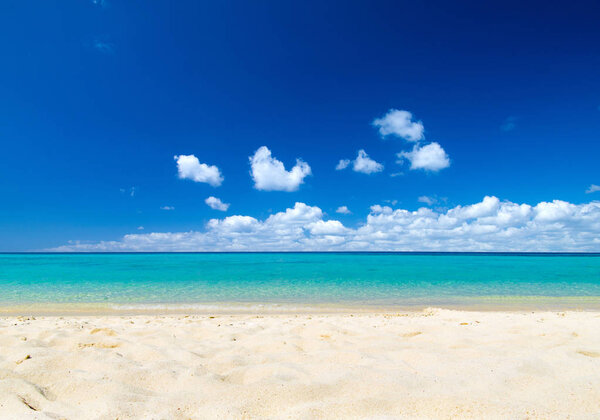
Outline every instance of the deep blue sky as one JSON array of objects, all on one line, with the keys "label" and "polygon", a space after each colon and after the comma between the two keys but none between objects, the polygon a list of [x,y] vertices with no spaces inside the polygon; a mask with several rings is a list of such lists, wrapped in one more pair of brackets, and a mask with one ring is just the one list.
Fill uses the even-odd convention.
[{"label": "deep blue sky", "polygon": [[[559,199],[578,204],[599,198],[600,192],[585,194],[591,183],[600,184],[600,6],[599,2],[372,1],[354,2],[300,1],[165,1],[7,0],[0,2],[0,35],[3,57],[0,67],[0,250],[24,250],[54,247],[74,239],[93,241],[118,238],[144,225],[144,232],[202,230],[208,219],[240,213],[262,219],[299,201],[318,207],[351,227],[363,222],[371,205],[398,199],[396,207],[414,210],[424,205],[416,200],[423,195],[448,198],[444,206],[476,203],[487,194],[522,204]],[[451,166],[435,173],[409,169],[396,163],[395,154],[413,146],[399,138],[382,139],[371,122],[393,108],[407,110],[424,123],[426,140],[439,142],[450,157]],[[263,144],[289,169],[300,156],[313,171],[296,192],[262,191],[253,188],[248,159]],[[226,179],[220,187],[178,179],[173,155],[194,154],[201,162],[218,166]],[[334,168],[341,158],[354,158],[360,148],[386,167],[383,172],[369,175]],[[213,210],[203,202],[211,194],[232,205],[226,213]],[[347,204],[353,215],[335,215],[336,207]],[[159,209],[166,205],[176,207],[172,212]]]}]

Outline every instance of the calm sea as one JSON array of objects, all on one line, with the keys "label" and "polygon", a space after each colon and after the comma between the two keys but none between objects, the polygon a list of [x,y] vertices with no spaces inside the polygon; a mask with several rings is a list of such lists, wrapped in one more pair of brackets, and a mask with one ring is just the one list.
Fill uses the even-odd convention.
[{"label": "calm sea", "polygon": [[126,307],[149,305],[204,305],[228,303],[264,304],[417,305],[454,305],[520,303],[527,305],[568,302],[570,306],[600,306],[600,254],[401,254],[357,253],[218,253],[183,254],[0,254],[0,305],[7,306],[34,304],[102,304]]}]

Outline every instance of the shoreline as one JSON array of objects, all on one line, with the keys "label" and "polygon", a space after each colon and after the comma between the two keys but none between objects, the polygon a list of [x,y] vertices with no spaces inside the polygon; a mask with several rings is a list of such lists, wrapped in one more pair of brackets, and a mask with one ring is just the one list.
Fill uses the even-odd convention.
[{"label": "shoreline", "polygon": [[600,297],[576,296],[559,297],[537,296],[527,296],[507,297],[490,296],[482,297],[438,300],[432,299],[428,301],[416,300],[399,303],[365,302],[313,302],[309,303],[297,302],[209,302],[187,303],[113,303],[105,302],[57,303],[37,302],[16,304],[12,303],[0,303],[0,316],[34,315],[38,316],[85,315],[95,316],[118,315],[198,315],[215,313],[220,314],[335,314],[358,313],[409,312],[418,312],[432,308],[446,309],[456,311],[481,312],[581,311],[586,312],[600,311]]}]

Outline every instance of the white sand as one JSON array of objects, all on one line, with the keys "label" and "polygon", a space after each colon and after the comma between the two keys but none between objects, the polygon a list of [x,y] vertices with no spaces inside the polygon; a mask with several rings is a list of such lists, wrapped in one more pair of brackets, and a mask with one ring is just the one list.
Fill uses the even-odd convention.
[{"label": "white sand", "polygon": [[236,418],[553,418],[600,418],[600,312],[471,312],[428,309],[424,312],[377,314],[222,315],[166,316],[79,316],[23,318],[0,317],[0,418],[76,419],[97,418],[109,419]]}]

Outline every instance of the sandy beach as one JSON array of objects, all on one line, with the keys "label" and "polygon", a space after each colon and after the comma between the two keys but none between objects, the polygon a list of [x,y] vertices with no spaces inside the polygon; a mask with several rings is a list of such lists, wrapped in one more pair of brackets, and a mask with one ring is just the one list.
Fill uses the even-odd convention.
[{"label": "sandy beach", "polygon": [[427,309],[422,311],[381,313],[185,315],[1,317],[0,322],[0,419],[33,419],[308,418],[599,418],[600,406],[600,312],[480,312]]}]

